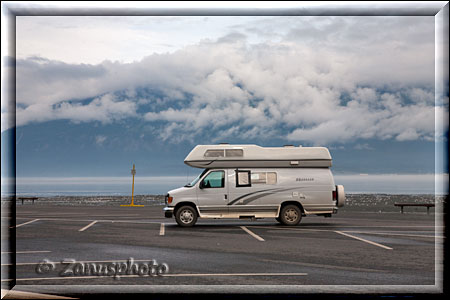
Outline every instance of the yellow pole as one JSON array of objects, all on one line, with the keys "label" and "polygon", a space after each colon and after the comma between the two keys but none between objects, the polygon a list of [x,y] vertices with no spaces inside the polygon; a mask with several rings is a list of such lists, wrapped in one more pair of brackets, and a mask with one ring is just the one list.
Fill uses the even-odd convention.
[{"label": "yellow pole", "polygon": [[132,197],[131,204],[127,205],[121,205],[121,206],[138,207],[142,207],[145,205],[135,205],[134,202],[134,177],[136,173],[135,165],[133,163],[133,169],[131,170],[132,178]]},{"label": "yellow pole", "polygon": [[132,197],[131,206],[134,206],[134,176],[136,171],[135,170],[135,166],[133,163],[132,176]]}]

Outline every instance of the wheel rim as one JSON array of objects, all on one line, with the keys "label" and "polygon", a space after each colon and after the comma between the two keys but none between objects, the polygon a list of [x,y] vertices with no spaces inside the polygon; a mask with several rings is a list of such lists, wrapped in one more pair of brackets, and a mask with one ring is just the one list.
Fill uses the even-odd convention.
[{"label": "wheel rim", "polygon": [[194,217],[192,211],[188,210],[183,210],[180,214],[180,220],[185,224],[191,223],[193,221]]},{"label": "wheel rim", "polygon": [[287,220],[289,222],[295,222],[298,218],[298,212],[294,209],[287,209],[284,214],[285,220]]}]

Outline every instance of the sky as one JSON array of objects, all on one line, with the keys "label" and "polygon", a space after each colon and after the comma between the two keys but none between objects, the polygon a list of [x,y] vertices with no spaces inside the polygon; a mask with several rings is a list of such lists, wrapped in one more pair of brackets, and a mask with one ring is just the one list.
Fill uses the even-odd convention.
[{"label": "sky", "polygon": [[[448,88],[445,98],[435,99],[435,21],[433,16],[300,16],[296,17],[240,16],[195,17],[99,16],[17,16],[16,21],[16,158],[17,177],[127,176],[134,162],[138,173],[147,176],[190,176],[199,171],[183,165],[183,159],[195,145],[225,142],[266,146],[282,146],[286,144],[328,147],[333,157],[333,172],[340,174],[432,174],[435,170],[435,146],[446,145],[448,130],[435,129],[435,116],[448,115]],[[2,102],[2,138],[11,134],[12,128],[5,122],[8,111]],[[14,67],[14,58],[8,58],[6,68]]]}]

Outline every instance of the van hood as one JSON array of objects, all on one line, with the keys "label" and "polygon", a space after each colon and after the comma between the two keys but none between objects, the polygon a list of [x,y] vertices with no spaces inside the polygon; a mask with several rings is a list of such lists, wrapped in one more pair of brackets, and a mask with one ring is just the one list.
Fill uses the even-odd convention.
[{"label": "van hood", "polygon": [[168,195],[169,194],[172,196],[192,190],[192,188],[182,187],[168,191]]}]

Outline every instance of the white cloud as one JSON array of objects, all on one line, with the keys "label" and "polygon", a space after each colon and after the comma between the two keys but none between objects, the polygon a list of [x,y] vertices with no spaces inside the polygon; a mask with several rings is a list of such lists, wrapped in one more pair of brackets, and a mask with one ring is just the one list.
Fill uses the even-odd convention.
[{"label": "white cloud", "polygon": [[50,57],[55,60],[73,64],[81,63],[98,64],[106,60],[128,63],[139,60],[144,56],[155,53],[171,53],[190,44],[195,43],[202,39],[225,34],[224,29],[228,18],[210,18],[190,16],[182,17],[160,16],[28,16],[17,16],[16,25],[17,57],[22,58],[33,56]]},{"label": "white cloud", "polygon": [[81,122],[99,121],[103,123],[108,123],[128,117],[136,116],[136,103],[130,100],[117,100],[115,96],[111,94],[106,94],[102,96],[94,98],[90,103],[83,105],[80,103],[73,103],[64,101],[60,103],[52,105],[45,103],[35,103],[23,108],[18,107],[16,110],[16,125],[19,126],[34,122],[43,122],[52,120],[65,119],[76,123]]},{"label": "white cloud", "polygon": [[[240,30],[233,26],[230,33],[220,38],[203,40],[169,53],[148,55],[141,60],[128,63],[105,61],[98,65],[71,64],[40,58],[20,59],[17,63],[17,126],[61,118],[79,122],[100,121],[105,123],[130,117],[141,118],[147,122],[163,121],[168,123],[159,133],[161,139],[179,141],[183,139],[191,140],[209,134],[216,140],[237,136],[244,138],[259,138],[284,137],[294,141],[316,144],[338,143],[358,139],[386,139],[409,140],[434,138],[434,21],[426,18],[379,18],[344,18],[319,17],[310,19],[300,18],[267,18],[266,30],[254,30],[250,21]],[[139,95],[138,89],[149,87],[160,94],[148,97]],[[276,35],[268,29],[270,24],[285,28]],[[120,98],[112,92],[126,90]],[[78,100],[95,97],[93,101],[86,103]],[[448,102],[442,109],[448,112]]]}]

